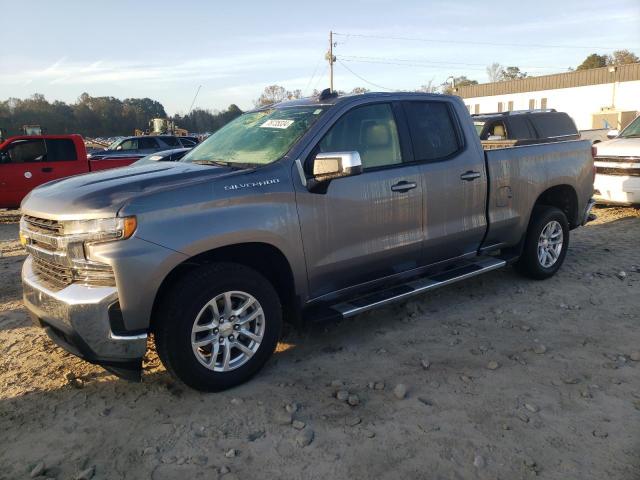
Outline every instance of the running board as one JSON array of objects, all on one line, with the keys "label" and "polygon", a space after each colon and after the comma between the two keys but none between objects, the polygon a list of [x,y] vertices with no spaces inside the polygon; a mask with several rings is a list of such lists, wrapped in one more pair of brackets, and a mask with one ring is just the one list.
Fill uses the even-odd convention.
[{"label": "running board", "polygon": [[503,267],[508,264],[505,260],[492,257],[479,257],[469,264],[428,277],[417,279],[401,285],[377,292],[372,293],[352,300],[339,303],[329,307],[344,318],[350,317],[381,306],[444,286]]}]

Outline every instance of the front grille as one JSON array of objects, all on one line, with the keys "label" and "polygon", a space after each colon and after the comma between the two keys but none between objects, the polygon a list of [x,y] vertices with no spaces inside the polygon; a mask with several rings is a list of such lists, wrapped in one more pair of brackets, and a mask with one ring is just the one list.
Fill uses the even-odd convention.
[{"label": "front grille", "polygon": [[36,231],[41,233],[56,234],[62,234],[62,225],[58,221],[46,219],[39,218],[27,215],[23,215],[23,219],[28,225],[30,230]]},{"label": "front grille", "polygon": [[[115,277],[111,266],[88,261],[84,257],[83,246],[81,242],[68,244],[68,237],[63,236],[63,226],[60,222],[24,215],[21,228],[27,241],[26,248],[33,260],[33,270],[39,281],[52,290],[59,290],[74,283],[92,286],[115,286]],[[69,252],[75,252],[70,259]]]},{"label": "front grille", "polygon": [[34,272],[42,283],[54,290],[58,290],[66,287],[74,283],[90,286],[115,286],[115,280],[113,272],[110,266],[85,266],[78,268],[71,268],[50,262],[36,256],[32,255],[33,267]]},{"label": "front grille", "polygon": [[73,270],[60,265],[55,264],[32,255],[33,261],[33,271],[44,284],[55,289],[61,289],[73,283]]}]

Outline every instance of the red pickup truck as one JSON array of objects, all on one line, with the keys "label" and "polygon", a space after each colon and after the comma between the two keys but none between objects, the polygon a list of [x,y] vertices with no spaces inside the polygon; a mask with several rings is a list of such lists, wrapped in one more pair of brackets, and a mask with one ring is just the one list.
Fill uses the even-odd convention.
[{"label": "red pickup truck", "polygon": [[22,199],[34,188],[49,181],[83,173],[119,167],[128,165],[140,158],[140,155],[112,157],[113,158],[88,159],[83,139],[80,135],[39,135],[35,136],[16,136],[8,138],[0,144],[0,208],[9,208],[19,206]]}]

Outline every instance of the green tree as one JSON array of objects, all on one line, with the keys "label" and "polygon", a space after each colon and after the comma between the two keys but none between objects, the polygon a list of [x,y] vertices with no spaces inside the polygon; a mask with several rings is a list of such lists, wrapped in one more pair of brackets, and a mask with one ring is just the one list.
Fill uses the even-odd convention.
[{"label": "green tree", "polygon": [[171,118],[180,128],[184,128],[191,132],[198,133],[212,133],[220,128],[243,113],[237,105],[233,104],[223,111],[213,111],[202,109],[194,109],[186,116],[175,115]]},{"label": "green tree", "polygon": [[593,53],[588,56],[585,59],[579,66],[577,66],[576,70],[584,70],[603,67],[608,64],[608,59],[607,55],[600,55],[596,53]]},{"label": "green tree", "polygon": [[500,77],[498,78],[502,81],[506,81],[510,80],[521,79],[527,77],[527,72],[521,72],[520,68],[516,66],[510,66],[503,69],[500,73]]}]

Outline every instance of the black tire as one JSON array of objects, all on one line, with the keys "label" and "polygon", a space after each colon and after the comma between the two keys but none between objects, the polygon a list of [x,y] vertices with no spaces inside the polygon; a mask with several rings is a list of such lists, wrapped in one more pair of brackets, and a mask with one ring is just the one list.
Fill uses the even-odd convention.
[{"label": "black tire", "polygon": [[[192,388],[202,391],[221,391],[245,382],[260,370],[275,350],[282,329],[282,307],[277,293],[271,283],[255,270],[242,265],[230,263],[217,263],[201,267],[179,280],[170,290],[158,309],[154,324],[155,343],[159,357],[170,374]],[[264,312],[264,333],[257,351],[242,365],[233,370],[225,372],[216,372],[201,364],[192,348],[191,339],[191,331],[196,318],[206,303],[218,295],[230,291],[240,291],[248,293],[258,301]]]},{"label": "black tire", "polygon": [[[536,280],[542,280],[553,276],[560,268],[565,258],[569,244],[569,228],[568,221],[565,214],[557,208],[548,206],[538,206],[534,208],[526,235],[525,241],[522,253],[518,261],[514,265],[517,271],[523,275]],[[543,230],[552,221],[557,221],[562,228],[563,238],[562,248],[554,264],[546,268],[541,262],[538,255],[538,243]]]}]

